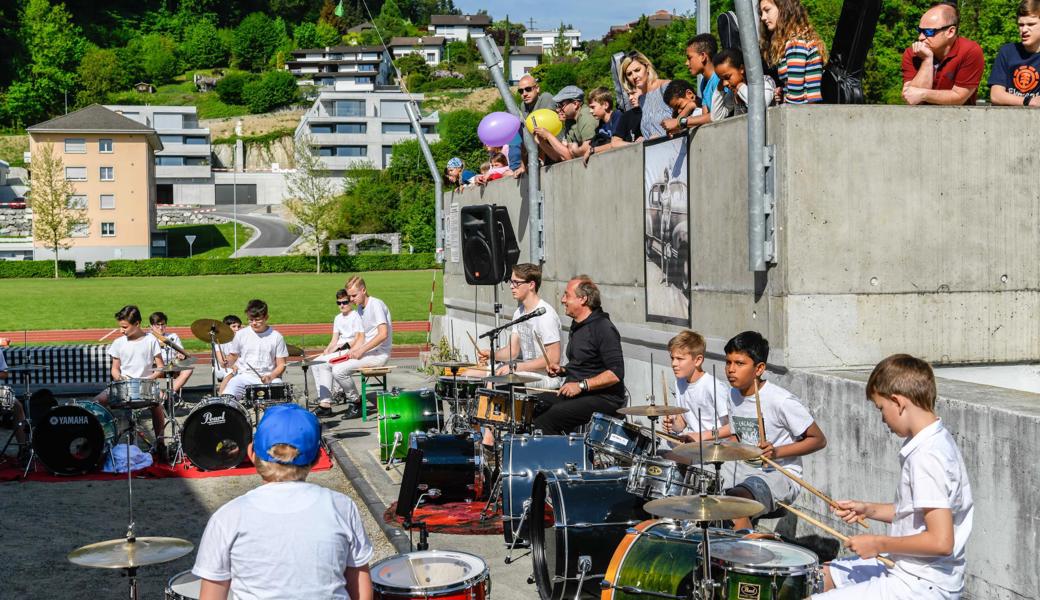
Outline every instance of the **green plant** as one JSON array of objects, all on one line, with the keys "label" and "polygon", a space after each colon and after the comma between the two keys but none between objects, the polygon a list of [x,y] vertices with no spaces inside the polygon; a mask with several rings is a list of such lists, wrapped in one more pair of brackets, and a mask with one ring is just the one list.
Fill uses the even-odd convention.
[{"label": "green plant", "polygon": [[[94,263],[91,268],[84,272],[84,277],[141,277],[219,275],[260,273],[313,273],[316,269],[315,257],[309,256],[290,256],[251,257],[199,260],[180,258],[161,258],[138,260],[116,260]],[[322,265],[325,272],[341,273],[383,270],[413,270],[435,268],[436,264],[432,253],[391,255],[370,255],[326,257]]]},{"label": "green plant", "polygon": [[244,105],[243,92],[246,85],[252,82],[256,79],[255,75],[248,73],[241,72],[228,74],[218,81],[215,87],[215,91],[221,101],[227,104],[238,105]]},{"label": "green plant", "polygon": [[246,84],[242,90],[242,99],[252,113],[257,114],[267,112],[275,108],[291,104],[299,98],[299,89],[294,76],[286,70],[267,71],[260,79]]},{"label": "green plant", "polygon": [[430,348],[429,358],[428,362],[419,366],[418,371],[426,374],[432,376],[440,374],[441,368],[433,366],[432,362],[453,362],[462,360],[461,351],[457,348],[453,347],[447,337],[442,337]]},{"label": "green plant", "polygon": [[[55,278],[54,265],[53,261],[0,261],[0,279],[17,278]],[[76,276],[75,261],[59,260],[57,266],[58,277],[69,278]]]}]

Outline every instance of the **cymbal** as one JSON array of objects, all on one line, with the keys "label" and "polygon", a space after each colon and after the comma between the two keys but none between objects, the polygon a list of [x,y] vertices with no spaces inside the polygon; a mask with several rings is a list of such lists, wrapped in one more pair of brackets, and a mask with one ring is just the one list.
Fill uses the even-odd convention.
[{"label": "cymbal", "polygon": [[174,373],[178,373],[184,371],[193,369],[192,365],[196,362],[196,359],[192,357],[188,357],[188,358],[165,365],[161,368],[152,368],[151,372]]},{"label": "cymbal", "polygon": [[699,521],[710,521],[727,520],[751,516],[763,511],[764,507],[761,503],[748,499],[730,496],[699,495],[667,497],[651,501],[642,506],[644,510],[655,516],[684,520]]},{"label": "cymbal", "polygon": [[124,538],[90,544],[76,549],[67,555],[68,560],[74,564],[87,567],[117,569],[130,568],[163,563],[172,561],[191,553],[195,545],[186,540],[168,537],[138,537],[132,542]]},{"label": "cymbal", "polygon": [[[703,442],[703,462],[708,463],[718,463],[732,461],[756,459],[762,454],[762,450],[755,446],[729,441],[721,441],[717,442]],[[686,465],[695,465],[701,462],[700,448],[702,444],[695,442],[680,444],[662,457]]]},{"label": "cymbal", "polygon": [[641,406],[624,407],[617,410],[618,413],[626,415],[651,417],[677,415],[687,412],[686,408],[674,406],[654,405],[643,405]]},{"label": "cymbal", "polygon": [[38,370],[43,370],[49,368],[45,365],[31,364],[23,364],[19,365],[10,366],[5,370],[10,373],[16,373],[33,371]]},{"label": "cymbal", "polygon": [[432,366],[451,369],[458,369],[472,367],[477,366],[476,363],[469,362],[463,361],[442,361],[438,362],[432,362]]},{"label": "cymbal", "polygon": [[196,320],[191,324],[190,328],[193,334],[198,339],[205,342],[211,342],[210,334],[212,329],[216,334],[216,342],[221,344],[228,343],[234,338],[235,333],[229,326],[218,320],[204,318]]},{"label": "cymbal", "polygon": [[316,365],[323,364],[327,364],[327,360],[317,360],[311,359],[313,360],[306,360],[298,362],[297,364],[302,367],[310,367]]},{"label": "cymbal", "polygon": [[290,344],[287,345],[288,355],[291,357],[300,357],[305,355],[303,348],[295,345]]},{"label": "cymbal", "polygon": [[494,384],[503,384],[516,385],[534,382],[539,380],[539,377],[531,375],[526,375],[515,373],[508,373],[510,374],[489,377],[485,379],[486,382]]}]

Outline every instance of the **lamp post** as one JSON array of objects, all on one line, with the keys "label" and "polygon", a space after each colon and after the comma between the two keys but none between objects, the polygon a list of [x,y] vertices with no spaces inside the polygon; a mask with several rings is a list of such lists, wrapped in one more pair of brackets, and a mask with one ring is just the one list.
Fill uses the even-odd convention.
[{"label": "lamp post", "polygon": [[232,256],[236,255],[238,250],[237,235],[238,224],[237,217],[237,182],[238,160],[238,149],[242,128],[242,121],[238,120],[235,126],[235,145],[233,151],[233,251]]}]

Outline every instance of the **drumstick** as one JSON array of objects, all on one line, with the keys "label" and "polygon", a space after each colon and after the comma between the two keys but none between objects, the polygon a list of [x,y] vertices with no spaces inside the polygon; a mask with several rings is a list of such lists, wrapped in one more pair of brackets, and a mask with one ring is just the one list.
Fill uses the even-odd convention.
[{"label": "drumstick", "polygon": [[546,369],[550,365],[550,361],[545,347],[542,339],[539,332],[535,330],[534,335],[546,365]]},{"label": "drumstick", "polygon": [[[802,479],[790,472],[774,461],[764,456],[759,456],[761,460],[780,472],[826,503],[833,508],[840,509],[836,502]],[[862,516],[856,522],[864,528],[869,529],[868,525]]]},{"label": "drumstick", "polygon": [[[808,515],[783,502],[777,501],[776,504],[783,507],[800,518],[816,526],[845,543],[849,542],[849,537],[842,534],[836,530],[828,526]],[[895,562],[885,557],[877,556],[876,559],[887,567],[891,568],[895,568]]]},{"label": "drumstick", "polygon": [[556,389],[542,388],[530,386],[525,386],[526,391],[538,393],[550,393],[558,395],[560,390]]},{"label": "drumstick", "polygon": [[663,371],[661,375],[663,398],[663,403],[665,407],[669,407],[668,399],[669,395],[669,391],[667,386],[666,377]]},{"label": "drumstick", "polygon": [[476,353],[475,360],[479,357],[480,351],[479,347],[476,341],[471,334],[467,331],[466,333],[474,348]]},{"label": "drumstick", "polygon": [[757,422],[759,437],[759,442],[765,442],[766,440],[764,422],[761,405],[759,394],[759,390],[756,376],[754,383],[754,392],[756,404]]},{"label": "drumstick", "polygon": [[[676,444],[683,444],[687,442],[675,436],[665,433],[661,431],[656,431],[656,435]],[[642,430],[649,432],[652,430],[648,427],[640,426]]]}]

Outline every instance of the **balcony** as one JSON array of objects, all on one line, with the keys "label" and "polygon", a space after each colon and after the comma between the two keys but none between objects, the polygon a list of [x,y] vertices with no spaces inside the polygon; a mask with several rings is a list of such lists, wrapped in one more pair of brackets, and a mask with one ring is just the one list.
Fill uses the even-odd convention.
[{"label": "balcony", "polygon": [[157,179],[172,178],[207,178],[211,176],[211,165],[205,165],[175,166],[167,165],[157,165],[155,168],[155,176]]}]

